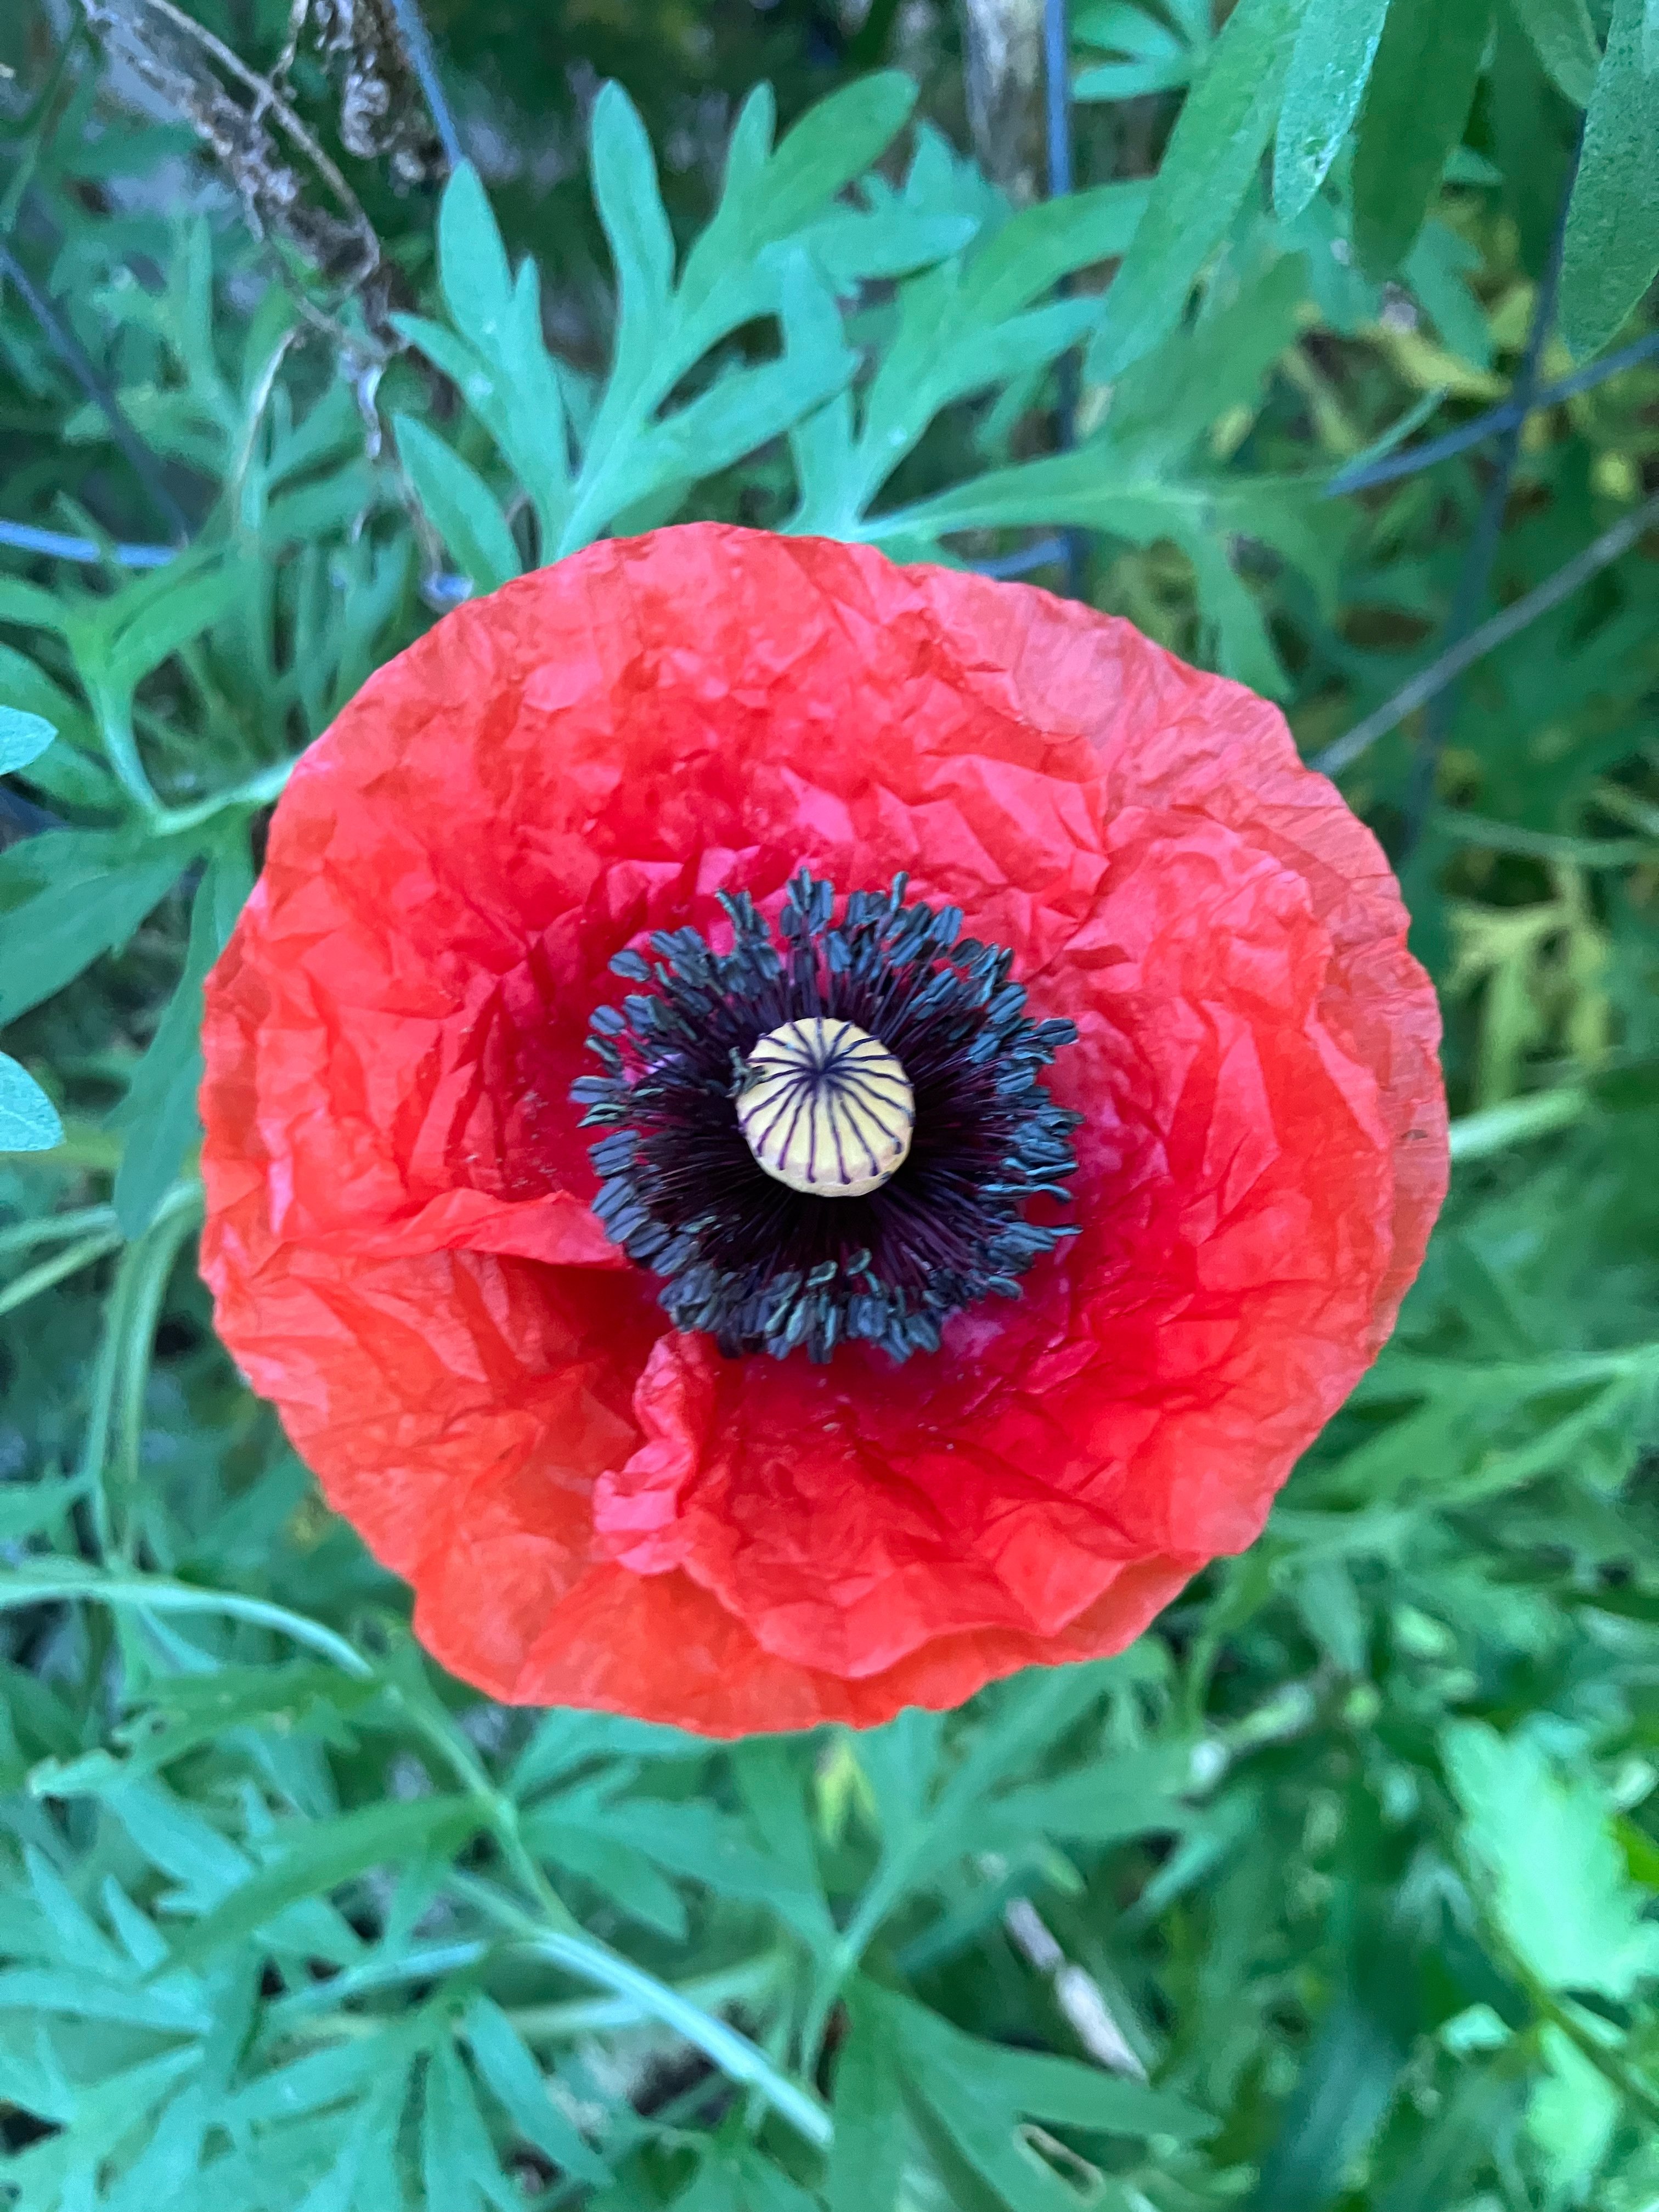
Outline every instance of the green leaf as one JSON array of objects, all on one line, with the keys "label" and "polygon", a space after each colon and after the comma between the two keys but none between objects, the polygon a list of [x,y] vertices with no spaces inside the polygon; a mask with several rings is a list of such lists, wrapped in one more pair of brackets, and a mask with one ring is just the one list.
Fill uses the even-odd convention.
[{"label": "green leaf", "polygon": [[990,322],[1024,308],[1062,278],[1094,264],[1125,254],[1145,216],[1152,189],[1145,181],[1136,180],[1105,184],[1018,210],[966,260],[961,280],[961,305],[969,315]]},{"label": "green leaf", "polygon": [[[837,194],[876,161],[906,121],[916,98],[915,84],[897,71],[877,73],[837,90],[807,111],[769,155],[773,110],[769,94],[750,95],[733,133],[721,202],[713,220],[688,252],[680,293],[685,312],[696,316],[765,251],[824,219]],[[850,210],[835,210],[843,222]]]},{"label": "green leaf", "polygon": [[250,1863],[242,1852],[207,1820],[164,1789],[141,1782],[124,1784],[108,1792],[106,1801],[143,1856],[180,1885],[180,1901],[204,1912],[215,1907],[249,1876]]},{"label": "green leaf", "polygon": [[290,1905],[343,1885],[380,1864],[401,1862],[416,1853],[451,1853],[483,1825],[487,1813],[474,1797],[436,1795],[407,1802],[368,1805],[325,1821],[294,1821],[280,1832],[282,1845],[272,1861],[231,1890],[179,1939],[172,1953],[176,1964],[188,1964],[254,1936]]},{"label": "green leaf", "polygon": [[878,2020],[899,2051],[903,2069],[932,2104],[955,2108],[964,2099],[975,2104],[988,2129],[1010,2135],[1021,2117],[1137,2139],[1161,2135],[1191,2142],[1216,2132],[1213,2118],[1180,2096],[1070,2058],[1012,2048],[971,2037],[920,2004],[866,1982],[854,1985],[856,2000]]},{"label": "green leaf", "polygon": [[7,970],[0,981],[0,1025],[11,1021],[63,988],[102,954],[123,945],[171,888],[194,848],[180,839],[136,844],[122,833],[49,831],[0,857],[0,902],[9,887],[40,885],[3,913]]},{"label": "green leaf", "polygon": [[727,371],[702,392],[638,435],[604,479],[602,495],[590,490],[577,508],[578,525],[586,537],[649,501],[655,520],[667,520],[689,487],[785,433],[847,383],[857,368],[857,357],[842,344],[839,319],[805,253],[798,250],[791,256],[782,286],[783,355],[775,361]]},{"label": "green leaf", "polygon": [[625,1908],[673,1936],[684,1933],[684,1915],[674,1894],[653,1880],[653,1867],[703,1884],[721,1895],[767,1905],[813,1942],[823,1934],[824,1908],[820,1895],[805,1883],[799,1871],[757,1850],[739,1821],[706,1803],[602,1794],[586,1789],[548,1801],[525,1817],[524,1833],[532,1847],[580,1872],[617,1897]]},{"label": "green leaf", "polygon": [[1280,553],[1317,586],[1330,575],[1331,533],[1345,527],[1341,516],[1322,516],[1316,527],[1308,488],[1237,476],[1218,480],[1164,478],[1144,469],[1135,456],[1120,457],[1103,436],[1075,452],[1015,465],[867,523],[862,534],[917,558],[941,535],[973,529],[1066,525],[1092,529],[1141,547],[1168,540],[1185,553],[1193,565],[1203,616],[1213,630],[1222,670],[1273,694],[1286,685],[1254,596],[1231,567],[1226,550],[1230,538],[1247,532]]},{"label": "green leaf", "polygon": [[0,1152],[21,1152],[49,1150],[63,1141],[63,1127],[56,1109],[41,1088],[18,1062],[7,1054],[0,1054]]},{"label": "green leaf", "polygon": [[1175,326],[1183,313],[1193,282],[1225,234],[1250,187],[1274,120],[1303,0],[1241,0],[1216,40],[1204,70],[1185,101],[1152,187],[1147,210],[1108,295],[1106,316],[1088,358],[1087,373],[1094,380],[1111,381]]},{"label": "green leaf", "polygon": [[425,2075],[421,2138],[421,2167],[427,2205],[450,2212],[475,2212],[483,2200],[495,2204],[501,2212],[519,2212],[522,2199],[501,2171],[483,2124],[469,2081],[451,2042],[446,2037],[428,2056]]},{"label": "green leaf", "polygon": [[1127,372],[1119,383],[1100,440],[1102,450],[1134,454],[1137,465],[1158,470],[1190,450],[1211,425],[1234,407],[1259,405],[1264,379],[1295,340],[1298,310],[1306,294],[1306,264],[1300,254],[1281,257],[1257,273],[1228,304],[1168,338]]},{"label": "green leaf", "polygon": [[[31,1892],[50,1935],[52,1954],[64,1962],[107,1978],[122,1977],[128,1965],[120,1949],[99,1929],[42,1850],[32,1844],[25,1846],[24,1855]],[[27,1937],[14,1945],[21,1951],[27,1943]]]},{"label": "green leaf", "polygon": [[0,644],[0,695],[16,710],[34,715],[57,727],[58,742],[37,756],[27,772],[28,782],[44,793],[64,805],[96,811],[111,807],[118,800],[115,787],[101,760],[92,757],[99,744],[96,730],[82,703],[57,684],[32,660],[9,646]]},{"label": "green leaf", "polygon": [[905,2041],[907,2061],[931,2077],[946,2067],[960,2067],[968,2078],[1024,2116],[1101,2133],[1142,2139],[1162,2136],[1182,2141],[1199,2140],[1216,2132],[1216,2120],[1186,2099],[1071,2058],[988,2045],[963,2035],[930,2014],[922,2014],[928,2026],[915,2021]]},{"label": "green leaf", "polygon": [[1180,1796],[1191,1782],[1191,1746],[1173,1741],[1099,1760],[1079,1770],[1016,1787],[988,1802],[975,1819],[975,1849],[1012,1852],[1041,1838],[1107,1844],[1132,1836],[1175,1832],[1186,1823]]},{"label": "green leaf", "polygon": [[872,210],[860,210],[843,202],[798,233],[798,240],[836,297],[852,296],[867,281],[902,276],[944,259],[970,244],[980,228],[979,221],[969,215],[933,215],[895,204]]},{"label": "green leaf", "polygon": [[1353,2161],[1371,2141],[1394,2099],[1408,2054],[1383,2019],[1351,1996],[1343,1996],[1327,2019],[1304,2062],[1277,2136],[1264,2158],[1250,2212],[1325,2212],[1341,2193]]},{"label": "green leaf", "polygon": [[566,413],[558,377],[542,333],[539,283],[534,264],[526,260],[514,282],[484,191],[471,165],[462,164],[447,185],[440,216],[440,269],[445,302],[460,335],[415,316],[393,316],[394,325],[449,375],[489,431],[535,505],[544,550],[556,544],[568,506],[569,465]]},{"label": "green leaf", "polygon": [[358,2185],[374,2133],[396,2132],[397,2113],[376,2110],[376,2100],[361,2107],[348,2130],[333,2160],[296,2208],[296,2212],[349,2212],[359,2202]]},{"label": "green leaf", "polygon": [[1389,0],[1317,0],[1303,15],[1291,49],[1278,125],[1273,159],[1273,198],[1277,213],[1288,221],[1302,212],[1320,188],[1359,110],[1389,9]]},{"label": "green leaf", "polygon": [[[672,2198],[672,2212],[818,2212],[818,2202],[750,2145],[728,2142],[702,2145],[702,2162],[691,2185]],[[624,2212],[623,2205],[611,2198],[605,2212]],[[633,2201],[625,2209],[633,2212]]]},{"label": "green leaf", "polygon": [[1586,0],[1509,0],[1549,78],[1572,104],[1582,109],[1589,106],[1601,57]]},{"label": "green leaf", "polygon": [[1555,2203],[1583,2202],[1608,2151],[1621,2112],[1620,2094],[1590,2058],[1558,2027],[1549,2023],[1540,2039],[1549,2070],[1534,2088],[1526,2110],[1527,2132],[1540,2155]]},{"label": "green leaf", "polygon": [[829,2212],[894,2212],[900,2183],[904,2142],[897,2040],[891,2018],[880,2004],[866,2002],[861,1980],[850,1988],[845,1998],[850,2031],[836,2058],[834,2087],[835,2131],[824,2191]]},{"label": "green leaf", "polygon": [[72,618],[68,605],[40,586],[9,575],[0,577],[0,621],[54,632],[64,632]]},{"label": "green leaf", "polygon": [[1457,2204],[1488,2156],[1492,2144],[1506,2139],[1518,2098],[1518,2083],[1493,2069],[1461,2079],[1429,2132],[1404,2165],[1394,2169],[1387,2184],[1374,2197],[1370,2212],[1424,2212],[1424,2207]]},{"label": "green leaf", "polygon": [[570,471],[567,410],[560,378],[543,336],[540,281],[534,263],[526,259],[520,270],[505,328],[495,355],[513,397],[512,410],[501,439],[502,449],[533,500],[539,521],[544,551],[550,555],[568,506]]},{"label": "green leaf", "polygon": [[3,2170],[5,2181],[19,2192],[14,2201],[21,2212],[78,2212],[97,2202],[92,2193],[99,2165],[151,2124],[151,2116],[176,2083],[194,2072],[200,2064],[199,2045],[192,2045],[130,2065],[120,2063],[70,2093],[62,2116],[67,2125],[8,2159]]},{"label": "green leaf", "polygon": [[794,233],[814,212],[872,166],[908,119],[917,99],[916,85],[901,70],[877,71],[836,89],[808,110],[782,138],[766,168],[757,215],[764,226],[763,238],[778,240]]},{"label": "green leaf", "polygon": [[139,1719],[124,1723],[119,1735],[131,1747],[118,1771],[135,1779],[240,1727],[271,1723],[286,1740],[313,1739],[344,1747],[352,1741],[347,1720],[380,1692],[378,1682],[356,1679],[322,1662],[301,1660],[250,1667],[222,1666],[206,1676],[174,1675],[156,1685]]},{"label": "green leaf", "polygon": [[1022,2120],[1046,2121],[1101,2134],[1142,2137],[1161,2134],[1188,2141],[1213,2132],[1215,2122],[1184,2100],[1072,2060],[1011,2050],[967,2035],[920,2005],[865,1983],[854,1996],[866,2016],[875,2014],[896,2046],[905,2084],[961,2158],[1005,2203],[1036,2212],[1064,2212],[1077,2201],[1049,2167],[1036,2157],[1021,2134]]},{"label": "green leaf", "polygon": [[400,458],[422,505],[456,563],[477,590],[488,592],[520,574],[522,564],[511,533],[495,497],[477,471],[424,425],[410,416],[394,416],[393,427]]},{"label": "green leaf", "polygon": [[525,1838],[538,1856],[590,1881],[626,1914],[673,1942],[684,1941],[687,1931],[687,1914],[678,1893],[645,1854],[611,1832],[606,1821],[562,1817],[556,1804],[538,1808],[524,1821]]},{"label": "green leaf", "polygon": [[1426,223],[1404,266],[1405,279],[1430,315],[1449,349],[1483,369],[1491,368],[1496,349],[1486,316],[1464,277],[1480,264],[1480,253],[1448,225],[1432,221]]},{"label": "green leaf", "polygon": [[185,554],[148,578],[125,584],[110,601],[97,604],[96,614],[76,626],[85,635],[81,649],[89,675],[118,696],[128,696],[136,686],[191,641],[224,621],[240,605],[245,586],[236,562],[202,553]]},{"label": "green leaf", "polygon": [[199,1041],[204,981],[223,948],[252,884],[245,854],[240,849],[216,859],[205,872],[194,899],[184,973],[111,1121],[125,1136],[112,1197],[123,1233],[134,1239],[148,1226],[201,1130],[196,1102],[203,1070]]},{"label": "green leaf", "polygon": [[1021,311],[1066,275],[1124,251],[1146,202],[1144,185],[1109,185],[1018,211],[984,244],[962,259],[911,281],[899,291],[899,322],[866,396],[857,438],[851,450],[833,447],[836,418],[822,414],[795,441],[803,497],[790,528],[835,535],[853,535],[866,507],[945,407],[974,392],[1037,371],[1089,331],[1101,309],[1095,295]]},{"label": "green leaf", "polygon": [[[81,1479],[44,1479],[27,1483],[10,1483],[0,1487],[0,1541],[14,1541],[60,1522],[64,1513],[85,1492],[88,1485]],[[0,1056],[0,1088],[3,1079],[3,1056]],[[24,1149],[2,1146],[0,1149]]]},{"label": "green leaf", "polygon": [[438,228],[439,276],[445,304],[459,333],[482,351],[489,352],[506,334],[513,294],[512,276],[501,234],[478,173],[471,162],[462,161],[451,174],[440,204]]},{"label": "green leaf", "polygon": [[571,2177],[603,2186],[610,2182],[609,2170],[550,2097],[542,2072],[505,2014],[491,2000],[480,1995],[466,2013],[461,2027],[483,2080],[522,2136]]},{"label": "green leaf", "polygon": [[1354,240],[1362,265],[1373,277],[1387,277],[1407,258],[1421,229],[1449,159],[1462,138],[1491,24],[1492,0],[1392,0],[1361,110],[1352,178]]},{"label": "green leaf", "polygon": [[559,1778],[597,1759],[613,1757],[641,1760],[704,1759],[710,1749],[707,1740],[680,1729],[642,1722],[627,1716],[569,1709],[555,1709],[544,1714],[511,1771],[508,1785],[512,1796],[525,1800]]},{"label": "green leaf", "polygon": [[43,717],[10,707],[0,706],[0,775],[9,774],[27,767],[52,744],[57,733],[53,724]]},{"label": "green leaf", "polygon": [[619,83],[605,83],[594,104],[591,122],[591,169],[595,204],[616,269],[619,292],[618,323],[612,378],[626,386],[644,375],[665,320],[675,269],[673,240],[658,185],[654,155],[639,113]]},{"label": "green leaf", "polygon": [[540,337],[538,296],[534,266],[526,263],[510,313],[507,343],[493,360],[487,361],[456,333],[417,316],[401,315],[392,318],[396,328],[449,375],[535,503],[544,547],[556,543],[568,502],[568,473],[565,415],[556,374]]},{"label": "green leaf", "polygon": [[176,2033],[200,2033],[210,2025],[211,2017],[196,1985],[185,1977],[167,1986],[143,1986],[65,1968],[16,1967],[0,1971],[0,2011],[62,2013],[79,2019],[110,2021]]},{"label": "green leaf", "polygon": [[1615,0],[1607,41],[1586,114],[1582,154],[1568,212],[1560,295],[1563,330],[1573,353],[1581,359],[1598,351],[1614,336],[1659,269],[1659,74],[1643,64],[1644,0]]},{"label": "green leaf", "polygon": [[1073,97],[1082,101],[1127,99],[1176,88],[1189,81],[1202,50],[1187,42],[1148,10],[1126,4],[1124,0],[1097,0],[1097,4],[1083,9],[1072,26],[1075,42],[1122,58],[1108,64],[1083,70],[1073,82]]},{"label": "green leaf", "polygon": [[325,2047],[256,2075],[226,2098],[221,2110],[226,2124],[234,2129],[253,2127],[278,2119],[307,2116],[359,2098],[368,2085],[396,2079],[411,2059],[428,2026],[416,2017],[388,2027],[374,2038]]},{"label": "green leaf", "polygon": [[1644,1976],[1659,1973],[1659,1925],[1643,1920],[1643,1897],[1630,1881],[1600,1794],[1586,1778],[1560,1775],[1529,1738],[1500,1735],[1481,1723],[1453,1723],[1442,1734],[1442,1751],[1449,1778],[1464,1814],[1463,1849],[1492,1914],[1514,1953],[1546,1986],[1557,1990],[1589,1990],[1622,2000]]}]

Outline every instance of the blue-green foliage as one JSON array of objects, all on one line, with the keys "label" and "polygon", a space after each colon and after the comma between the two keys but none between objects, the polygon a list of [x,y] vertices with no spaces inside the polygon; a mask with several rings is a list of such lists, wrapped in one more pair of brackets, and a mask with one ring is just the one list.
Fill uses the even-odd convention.
[{"label": "blue-green foliage", "polygon": [[[1520,363],[1582,113],[1550,375],[1652,325],[1639,305],[1656,264],[1654,8],[1638,0],[1099,0],[1073,21],[1085,186],[1059,203],[1012,209],[892,70],[848,79],[781,130],[764,88],[737,110],[699,219],[618,84],[592,100],[586,152],[604,272],[561,225],[504,231],[477,172],[376,209],[399,280],[395,313],[255,240],[179,124],[137,119],[90,44],[13,49],[0,205],[104,388],[95,398],[13,287],[0,292],[0,448],[17,462],[1,525],[155,538],[124,439],[138,438],[194,504],[191,549],[79,561],[0,553],[0,2192],[25,2212],[453,2212],[580,2205],[592,2212],[1641,2212],[1659,2197],[1659,1575],[1652,1484],[1659,1390],[1658,623],[1639,551],[1503,645],[1466,682],[1410,873],[1416,931],[1443,992],[1455,1127],[1454,1194],[1396,1340],[1300,1468],[1251,1553],[1217,1566],[1121,1659],[1012,1679],[957,1715],[724,1747],[623,1718],[489,1706],[417,1652],[402,1589],[318,1504],[307,1474],[218,1347],[192,1264],[200,986],[252,880],[256,832],[301,748],[444,605],[606,535],[700,514],[866,540],[901,558],[999,562],[1043,540],[1036,569],[1284,701],[1315,752],[1432,659],[1495,450],[1492,441],[1359,496],[1330,497],[1334,479],[1502,398]],[[1654,368],[1641,362],[1533,417],[1498,551],[1497,598],[1533,588],[1637,501],[1659,453]],[[1398,849],[1418,732],[1409,721],[1361,755],[1346,787]],[[287,6],[246,12],[277,48]]]}]

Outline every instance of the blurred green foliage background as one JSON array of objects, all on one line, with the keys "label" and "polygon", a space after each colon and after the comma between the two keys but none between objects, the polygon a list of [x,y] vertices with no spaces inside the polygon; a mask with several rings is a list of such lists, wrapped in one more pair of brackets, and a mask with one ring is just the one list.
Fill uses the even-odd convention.
[{"label": "blurred green foliage background", "polygon": [[[1659,1371],[1659,627],[1653,571],[1659,458],[1659,10],[1622,0],[1082,0],[1071,16],[1020,0],[430,0],[435,110],[407,0],[24,0],[0,22],[0,2194],[29,2211],[385,2212],[579,2205],[597,2212],[1652,2212],[1659,2191],[1659,1601],[1654,1408]],[[1120,1660],[1004,1683],[957,1716],[723,1748],[638,1723],[487,1707],[411,1645],[404,1593],[336,1522],[218,1347],[193,1261],[198,986],[252,880],[264,818],[295,754],[367,676],[460,595],[610,532],[696,514],[839,534],[1068,588],[1275,696],[1395,857],[1447,1013],[1453,1197],[1395,1341],[1293,1479],[1258,1547],[1212,1569]],[[1045,119],[1044,29],[1073,100]]]}]

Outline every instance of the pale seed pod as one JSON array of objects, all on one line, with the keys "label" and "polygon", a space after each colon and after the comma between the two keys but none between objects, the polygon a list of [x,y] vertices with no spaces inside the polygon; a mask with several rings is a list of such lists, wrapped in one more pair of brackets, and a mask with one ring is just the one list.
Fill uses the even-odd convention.
[{"label": "pale seed pod", "polygon": [[748,1054],[746,1079],[737,1097],[737,1119],[750,1152],[765,1172],[793,1190],[822,1197],[864,1196],[883,1186],[902,1164],[910,1149],[915,1121],[914,1092],[900,1061],[877,1037],[846,1020],[812,1016],[784,1024],[762,1038]]}]

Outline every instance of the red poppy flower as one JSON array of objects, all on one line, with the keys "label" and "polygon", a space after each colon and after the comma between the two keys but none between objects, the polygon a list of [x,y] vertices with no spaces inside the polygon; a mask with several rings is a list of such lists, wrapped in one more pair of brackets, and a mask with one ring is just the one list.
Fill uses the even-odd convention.
[{"label": "red poppy flower", "polygon": [[[338,1508],[416,1591],[416,1629],[447,1666],[500,1698],[616,1709],[716,1734],[884,1718],[906,1704],[945,1706],[1015,1667],[1111,1653],[1133,1638],[1204,1560],[1250,1542],[1289,1468],[1377,1351],[1420,1259],[1447,1173],[1436,1007],[1382,854],[1328,781],[1302,768],[1275,709],[1079,604],[837,544],[694,525],[600,545],[460,608],[373,678],[301,763],[275,815],[264,877],[207,991],[204,1266],[225,1339]],[[808,1078],[872,1152],[830,1189],[762,1091]],[[848,1049],[874,1090],[833,1095]]]}]

